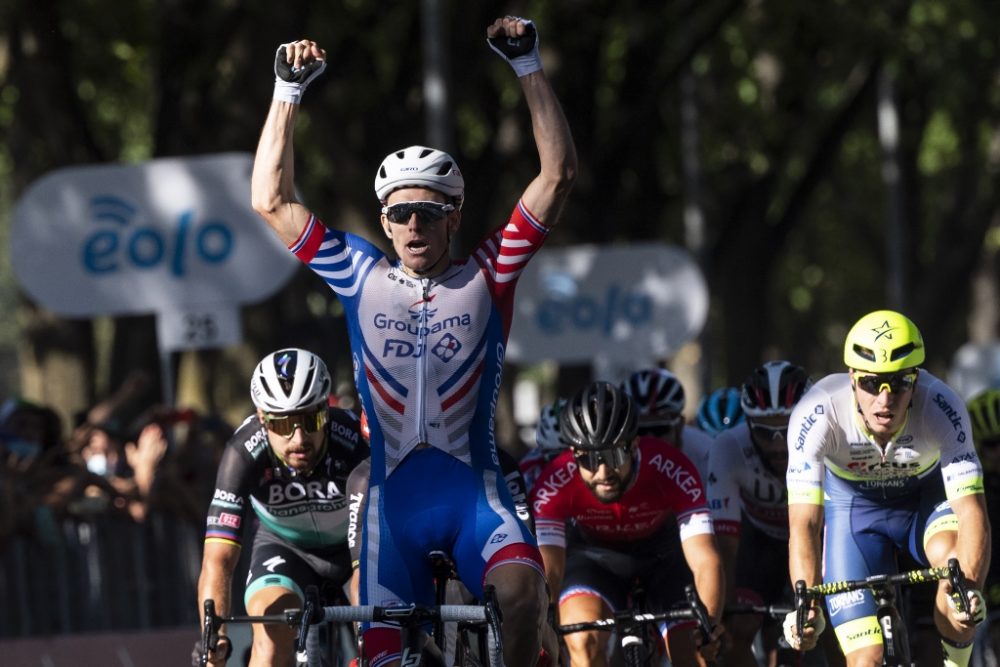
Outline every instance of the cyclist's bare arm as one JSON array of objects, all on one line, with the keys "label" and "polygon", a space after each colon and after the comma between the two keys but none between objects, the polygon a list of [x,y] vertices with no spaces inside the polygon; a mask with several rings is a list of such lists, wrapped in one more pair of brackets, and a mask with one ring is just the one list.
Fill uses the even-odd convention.
[{"label": "cyclist's bare arm", "polygon": [[564,576],[566,563],[566,552],[565,548],[551,545],[541,545],[539,549],[542,556],[547,581],[549,589],[550,603],[558,605],[559,597]]},{"label": "cyclist's bare arm", "polygon": [[[226,616],[230,614],[232,576],[240,555],[240,547],[233,544],[218,542],[205,542],[203,560],[198,583],[198,603],[200,620],[204,623],[204,600],[209,599],[214,601],[216,614],[220,616]],[[219,635],[226,635],[224,625],[220,630]]]},{"label": "cyclist's bare arm", "polygon": [[984,494],[977,493],[950,500],[950,504],[958,521],[959,531],[956,556],[966,577],[977,583],[977,587],[982,588],[989,569],[991,557],[991,528],[988,516]]},{"label": "cyclist's bare arm", "polygon": [[803,579],[808,587],[821,581],[821,569],[823,510],[822,506],[809,503],[794,503],[789,505],[789,569],[790,579],[793,583]]},{"label": "cyclist's bare arm", "polygon": [[735,579],[736,561],[738,553],[738,538],[732,535],[716,535],[716,540],[723,566],[723,570],[725,575],[725,583],[726,599],[731,602],[735,600]]},{"label": "cyclist's bare arm", "polygon": [[[527,187],[522,197],[525,206],[539,221],[548,226],[555,225],[577,175],[577,155],[568,123],[558,100],[544,71],[540,70],[519,78],[531,118],[532,129],[540,162],[540,172]],[[487,28],[487,38],[501,37],[505,35],[520,36],[524,34],[525,23],[511,16],[497,20]]]},{"label": "cyclist's bare arm", "polygon": [[697,534],[684,539],[681,545],[685,559],[693,575],[697,592],[713,621],[717,624],[721,619],[725,598],[725,585],[722,561],[716,543],[715,534]]},{"label": "cyclist's bare arm", "polygon": [[[294,243],[310,218],[311,212],[295,199],[293,133],[299,105],[273,99],[259,142],[253,168],[251,186],[251,199],[254,210],[261,215],[287,246]],[[325,60],[326,52],[309,39],[287,44],[287,52],[291,55],[293,67],[317,60]]]}]

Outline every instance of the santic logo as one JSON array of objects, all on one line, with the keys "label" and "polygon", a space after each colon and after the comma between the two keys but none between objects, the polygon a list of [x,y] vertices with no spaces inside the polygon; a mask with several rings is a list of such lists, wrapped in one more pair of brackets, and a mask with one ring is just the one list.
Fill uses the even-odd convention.
[{"label": "santic logo", "polygon": [[109,194],[100,194],[90,199],[90,211],[93,222],[100,228],[85,238],[81,251],[81,263],[88,273],[99,275],[114,274],[126,268],[149,270],[166,267],[173,276],[182,277],[189,271],[191,261],[219,265],[232,255],[234,244],[234,233],[222,220],[197,220],[192,210],[182,211],[169,225],[156,227],[144,224],[142,211],[134,202]]}]

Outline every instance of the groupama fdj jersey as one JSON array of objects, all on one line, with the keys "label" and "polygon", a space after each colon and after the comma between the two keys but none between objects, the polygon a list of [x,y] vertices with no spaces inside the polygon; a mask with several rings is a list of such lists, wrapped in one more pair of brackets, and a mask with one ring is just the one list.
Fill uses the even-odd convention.
[{"label": "groupama fdj jersey", "polygon": [[514,288],[523,268],[543,242],[548,231],[519,203],[508,222],[482,241],[467,261],[455,261],[441,274],[431,278],[413,278],[372,243],[356,235],[327,228],[313,216],[291,250],[329,285],[344,304],[352,350],[356,385],[369,418],[372,441],[385,444],[373,449],[371,480],[374,485],[389,475],[417,445],[428,444],[477,469],[498,467],[493,425],[507,337],[512,319]]}]

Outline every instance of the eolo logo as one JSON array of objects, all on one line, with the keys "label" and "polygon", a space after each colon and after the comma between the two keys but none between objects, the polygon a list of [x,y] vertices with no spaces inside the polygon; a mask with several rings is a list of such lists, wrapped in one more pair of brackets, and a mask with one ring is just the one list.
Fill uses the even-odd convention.
[{"label": "eolo logo", "polygon": [[89,200],[94,222],[103,227],[85,238],[81,251],[81,261],[86,271],[93,274],[114,274],[129,266],[141,270],[153,270],[165,265],[173,276],[182,277],[189,269],[189,262],[197,261],[209,264],[220,264],[232,255],[235,236],[222,220],[195,221],[193,211],[184,211],[175,219],[173,228],[168,230],[150,226],[131,226],[139,211],[136,206],[121,198],[108,195],[98,195]]}]

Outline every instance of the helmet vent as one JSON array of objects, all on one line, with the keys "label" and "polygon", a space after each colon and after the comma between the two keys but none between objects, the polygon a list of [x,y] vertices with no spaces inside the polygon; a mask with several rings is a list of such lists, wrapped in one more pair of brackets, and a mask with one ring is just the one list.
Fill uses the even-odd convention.
[{"label": "helmet vent", "polygon": [[875,354],[871,349],[855,344],[853,347],[855,353],[866,360],[874,363],[876,360]]},{"label": "helmet vent", "polygon": [[893,350],[890,356],[893,361],[903,358],[907,356],[915,349],[915,345],[911,342]]},{"label": "helmet vent", "polygon": [[437,173],[438,176],[444,176],[448,174],[452,171],[453,163],[451,162],[444,162],[438,170]]}]

